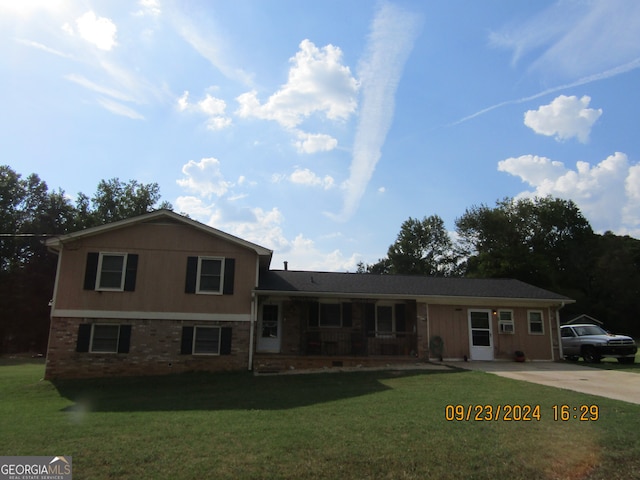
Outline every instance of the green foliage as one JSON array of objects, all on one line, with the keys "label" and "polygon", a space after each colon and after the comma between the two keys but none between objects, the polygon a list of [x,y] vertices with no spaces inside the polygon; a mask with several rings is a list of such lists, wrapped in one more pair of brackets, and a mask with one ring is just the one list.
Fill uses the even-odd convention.
[{"label": "green foliage", "polygon": [[483,205],[467,209],[464,215],[456,220],[460,251],[467,259],[466,273],[470,276],[515,278],[541,286],[552,288],[560,284],[570,268],[576,265],[579,255],[592,242],[593,234],[590,225],[573,202],[548,197],[532,199],[503,199],[493,208]]},{"label": "green foliage", "polygon": [[382,274],[412,274],[436,276],[449,276],[455,273],[456,265],[456,260],[453,254],[453,245],[448,233],[445,228],[443,220],[438,215],[432,215],[421,220],[410,218],[404,222],[395,242],[389,247],[386,258],[380,260],[375,264],[365,267],[361,267],[359,271],[365,270],[369,273]]},{"label": "green foliage", "polygon": [[[127,218],[154,210],[160,198],[158,185],[154,183],[145,185],[134,180],[124,183],[116,178],[100,182],[92,199],[80,193],[75,207],[62,190],[49,191],[47,184],[34,173],[25,178],[6,165],[0,168],[0,351],[45,351],[48,337],[49,311],[48,303],[51,298],[55,277],[56,259],[43,245],[42,240],[48,236],[69,233],[85,228]],[[162,208],[171,208],[171,204],[163,203]]]}]

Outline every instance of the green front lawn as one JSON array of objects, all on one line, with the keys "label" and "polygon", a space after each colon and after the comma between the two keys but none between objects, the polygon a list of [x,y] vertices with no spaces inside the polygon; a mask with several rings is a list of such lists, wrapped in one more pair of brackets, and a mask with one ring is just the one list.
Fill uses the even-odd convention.
[{"label": "green front lawn", "polygon": [[[401,371],[338,373],[255,377],[247,372],[223,374],[190,374],[160,377],[55,382],[42,381],[43,364],[29,363],[0,366],[0,455],[72,455],[75,479],[241,479],[245,478],[328,479],[497,479],[623,479],[640,478],[640,406],[512,380],[480,372]],[[465,413],[468,405],[540,405],[540,421],[505,421],[503,417],[493,421],[446,421],[447,405],[459,405]],[[599,405],[597,421],[553,421],[553,405]]]}]

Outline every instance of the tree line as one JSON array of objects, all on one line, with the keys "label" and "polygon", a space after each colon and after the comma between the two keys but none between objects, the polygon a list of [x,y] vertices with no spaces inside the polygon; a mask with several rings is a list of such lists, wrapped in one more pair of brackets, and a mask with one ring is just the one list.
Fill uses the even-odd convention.
[{"label": "tree line", "polygon": [[74,202],[61,189],[50,191],[46,183],[36,174],[31,174],[24,178],[9,166],[0,166],[0,353],[29,351],[42,353],[46,351],[48,337],[50,308],[49,303],[52,297],[57,260],[55,255],[47,251],[42,242],[49,236],[66,234],[152,211],[158,208],[173,208],[168,202],[160,202],[159,186],[155,183],[143,184],[133,180],[125,182],[116,178],[100,181],[92,197],[80,192]]},{"label": "tree line", "polygon": [[640,240],[627,236],[619,236],[612,233],[596,234],[574,202],[556,198],[546,197],[531,199],[502,199],[493,208],[483,204],[469,208],[455,221],[456,233],[452,235],[445,229],[443,220],[436,214],[421,219],[410,218],[403,222],[395,242],[389,246],[386,257],[373,264],[359,263],[357,272],[375,274],[409,274],[487,278],[515,278],[574,299],[577,303],[567,305],[561,312],[562,319],[568,320],[584,313],[604,322],[606,328],[640,337]]}]

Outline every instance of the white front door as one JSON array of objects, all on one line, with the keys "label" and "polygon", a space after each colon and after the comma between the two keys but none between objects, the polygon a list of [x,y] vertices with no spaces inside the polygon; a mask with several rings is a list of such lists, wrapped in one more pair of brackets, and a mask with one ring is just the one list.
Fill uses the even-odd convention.
[{"label": "white front door", "polygon": [[280,304],[262,304],[259,311],[258,326],[257,351],[261,352],[280,353],[281,333],[281,325]]},{"label": "white front door", "polygon": [[494,360],[494,353],[492,337],[491,310],[469,310],[470,359],[475,360]]}]

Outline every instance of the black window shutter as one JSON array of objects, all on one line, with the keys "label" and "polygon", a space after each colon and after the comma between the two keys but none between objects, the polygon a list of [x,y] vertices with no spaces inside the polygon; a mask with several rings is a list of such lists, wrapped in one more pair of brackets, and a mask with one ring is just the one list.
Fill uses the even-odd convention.
[{"label": "black window shutter", "polygon": [[231,327],[222,327],[221,330],[221,334],[220,355],[227,355],[231,354],[232,329]]},{"label": "black window shutter", "polygon": [[85,352],[89,352],[89,348],[91,333],[91,324],[80,324],[78,328],[78,334],[77,339],[76,352],[84,353]]},{"label": "black window shutter", "polygon": [[396,304],[395,306],[396,328],[396,332],[405,332],[406,328],[406,322],[405,318],[406,304]]},{"label": "black window shutter", "polygon": [[231,258],[226,258],[224,261],[224,267],[223,294],[228,295],[232,295],[234,291],[235,267],[235,259]]},{"label": "black window shutter", "polygon": [[319,325],[319,303],[317,302],[311,302],[310,304],[309,315],[309,326],[312,327],[318,327]]},{"label": "black window shutter", "polygon": [[194,327],[191,326],[189,327],[184,326],[182,329],[181,353],[182,354],[193,354],[193,341]]},{"label": "black window shutter", "polygon": [[121,325],[119,329],[118,353],[129,353],[131,333],[131,325]]},{"label": "black window shutter", "polygon": [[138,254],[127,254],[127,262],[125,276],[124,291],[134,291],[135,289],[137,272],[138,260]]},{"label": "black window shutter", "polygon": [[84,283],[84,290],[95,290],[97,274],[98,263],[99,257],[99,253],[95,252],[88,252],[87,257],[85,274]]},{"label": "black window shutter", "polygon": [[343,303],[342,306],[342,326],[345,327],[352,327],[352,303]]},{"label": "black window shutter", "polygon": [[367,303],[365,306],[365,315],[366,333],[368,337],[375,337],[375,304],[371,303]]},{"label": "black window shutter", "polygon": [[185,287],[185,293],[196,293],[196,286],[198,261],[198,257],[190,256],[187,260],[187,265]]}]

